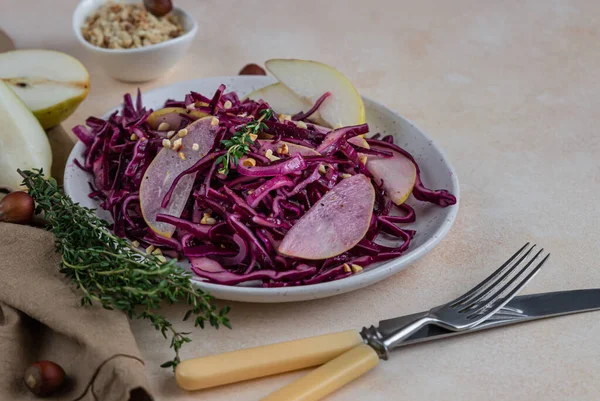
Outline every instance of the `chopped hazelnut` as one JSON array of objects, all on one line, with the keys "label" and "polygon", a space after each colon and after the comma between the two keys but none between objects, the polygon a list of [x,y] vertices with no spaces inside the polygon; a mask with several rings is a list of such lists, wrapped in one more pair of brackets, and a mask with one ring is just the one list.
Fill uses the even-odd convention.
[{"label": "chopped hazelnut", "polygon": [[158,131],[168,131],[170,127],[170,125],[169,124],[165,122],[161,122],[158,127]]},{"label": "chopped hazelnut", "polygon": [[363,267],[359,265],[355,264],[351,264],[351,268],[353,273],[361,273],[359,272],[363,271]]},{"label": "chopped hazelnut", "polygon": [[242,166],[247,167],[252,167],[256,166],[256,160],[252,158],[245,158],[242,162]]},{"label": "chopped hazelnut", "polygon": [[265,153],[265,157],[271,161],[273,162],[276,161],[280,160],[280,157],[273,155],[273,153],[271,149],[267,149]]},{"label": "chopped hazelnut", "polygon": [[285,143],[284,143],[277,149],[277,153],[280,154],[285,155],[289,153],[289,148],[287,144]]},{"label": "chopped hazelnut", "polygon": [[178,151],[182,146],[182,140],[183,139],[179,138],[172,142],[172,149]]}]

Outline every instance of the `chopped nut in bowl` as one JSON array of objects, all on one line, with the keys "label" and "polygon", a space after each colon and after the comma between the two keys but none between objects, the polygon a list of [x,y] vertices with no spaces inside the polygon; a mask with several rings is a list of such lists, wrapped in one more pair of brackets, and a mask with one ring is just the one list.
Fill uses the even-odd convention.
[{"label": "chopped nut in bowl", "polygon": [[95,56],[95,61],[99,64],[113,77],[122,81],[135,82],[147,81],[163,75],[181,59],[189,48],[197,31],[197,25],[191,15],[179,8],[173,7],[171,12],[158,17],[147,11],[141,0],[82,0],[76,8],[73,17],[73,28],[75,35],[85,48]]}]

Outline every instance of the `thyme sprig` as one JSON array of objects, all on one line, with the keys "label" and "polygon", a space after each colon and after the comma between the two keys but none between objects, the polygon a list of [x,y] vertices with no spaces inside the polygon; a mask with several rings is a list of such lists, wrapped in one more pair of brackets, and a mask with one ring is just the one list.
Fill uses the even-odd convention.
[{"label": "thyme sprig", "polygon": [[217,164],[222,163],[222,167],[218,171],[220,174],[227,175],[231,164],[237,165],[239,159],[250,152],[250,147],[254,142],[260,131],[267,129],[266,125],[261,121],[272,118],[273,114],[273,109],[264,109],[259,112],[260,117],[240,127],[230,139],[226,139],[221,141],[227,151],[227,152],[216,159]]},{"label": "thyme sprig", "polygon": [[55,235],[57,251],[62,255],[60,270],[82,293],[81,306],[99,303],[106,309],[122,310],[129,318],[146,319],[166,338],[171,338],[170,346],[175,352],[174,358],[160,366],[175,368],[180,361],[179,352],[184,344],[190,342],[189,332],[179,332],[159,311],[162,301],[171,304],[182,301],[190,306],[183,319],[185,321],[194,315],[194,326],[204,328],[206,322],[217,329],[221,325],[231,328],[228,317],[229,307],[218,309],[212,302],[211,296],[192,285],[189,273],[177,265],[174,259],[162,263],[155,254],[142,254],[132,248],[128,242],[112,233],[107,222],[97,217],[93,210],[74,203],[69,197],[65,196],[53,178],[45,179],[41,170],[35,170],[19,171],[30,194],[36,202],[36,213],[43,212],[49,229]]}]

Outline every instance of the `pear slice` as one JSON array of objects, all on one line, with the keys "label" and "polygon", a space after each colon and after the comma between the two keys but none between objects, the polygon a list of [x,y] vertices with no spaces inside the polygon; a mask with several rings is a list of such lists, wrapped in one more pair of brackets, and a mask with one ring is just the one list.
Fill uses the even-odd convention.
[{"label": "pear slice", "polygon": [[52,153],[49,142],[45,132],[39,122],[27,107],[11,89],[0,80],[0,188],[7,188],[13,190],[21,189],[22,177],[17,173],[17,169],[43,168],[45,174],[49,174],[52,162]]},{"label": "pear slice", "polygon": [[366,234],[370,225],[375,199],[375,192],[370,180],[364,175],[359,174],[344,179],[336,185],[311,207],[308,212],[299,219],[285,235],[278,248],[279,253],[288,256],[311,260],[320,260],[330,258],[341,254],[354,247]]},{"label": "pear slice", "polygon": [[163,122],[169,125],[168,130],[178,130],[180,126],[185,125],[185,123],[190,121],[185,117],[181,116],[186,115],[193,120],[197,120],[204,117],[208,116],[208,114],[199,110],[188,110],[184,108],[176,107],[167,107],[152,112],[147,118],[147,122],[152,129],[157,129]]},{"label": "pear slice", "polygon": [[[384,190],[389,197],[395,204],[399,205],[405,202],[412,192],[417,178],[417,171],[414,163],[405,156],[398,152],[392,150],[393,156],[388,158],[371,155],[367,155],[367,160],[366,167],[378,183],[383,185]],[[390,149],[377,149],[380,150],[390,151]]]},{"label": "pear slice", "polygon": [[84,66],[76,59],[66,54],[54,51],[44,50],[15,50],[0,54],[0,77],[21,99],[33,113],[40,122],[43,128],[47,129],[59,124],[72,114],[89,92],[90,82],[88,73]]},{"label": "pear slice", "polygon": [[320,118],[333,128],[363,124],[365,120],[365,109],[361,98],[357,91],[349,80],[337,70],[325,64],[313,61],[290,59],[270,59],[265,64],[267,69],[282,83],[303,100],[312,105],[326,92],[332,93],[322,104],[319,109]]},{"label": "pear slice", "polygon": [[150,229],[160,236],[170,239],[176,228],[171,224],[157,221],[157,214],[166,214],[179,218],[184,209],[193,187],[197,173],[190,174],[183,176],[177,184],[169,202],[166,208],[161,207],[163,199],[177,177],[207,155],[213,146],[216,137],[217,127],[211,125],[211,117],[205,117],[191,124],[186,127],[187,133],[184,137],[174,136],[171,141],[182,139],[182,147],[179,151],[163,147],[148,167],[142,180],[139,193],[142,214]]},{"label": "pear slice", "polygon": [[262,99],[270,105],[275,112],[282,114],[293,115],[303,111],[309,110],[312,106],[309,102],[305,101],[300,98],[293,92],[281,83],[275,83],[257,90],[249,94],[247,98],[257,101]]},{"label": "pear slice", "polygon": [[277,143],[273,143],[273,140],[269,140],[259,139],[258,142],[260,146],[258,153],[264,156],[268,150],[272,151],[275,156],[281,153],[284,146],[285,146],[287,154],[291,157],[295,156],[297,154],[304,156],[316,156],[320,155],[317,151],[311,148],[293,143],[284,141],[278,141]]}]

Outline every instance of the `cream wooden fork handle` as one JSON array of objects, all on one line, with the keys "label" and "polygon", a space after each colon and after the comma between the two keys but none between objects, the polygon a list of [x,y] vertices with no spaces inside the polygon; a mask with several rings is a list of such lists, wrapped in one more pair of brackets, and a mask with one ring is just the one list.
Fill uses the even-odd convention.
[{"label": "cream wooden fork handle", "polygon": [[178,365],[176,371],[176,379],[179,386],[186,390],[197,390],[285,372],[324,364],[356,346],[364,341],[357,331],[351,330],[336,333],[241,350],[194,359],[186,360]]},{"label": "cream wooden fork handle", "polygon": [[365,344],[361,344],[330,361],[299,379],[265,397],[260,401],[318,401],[377,366],[379,358],[375,351],[369,346]]}]

